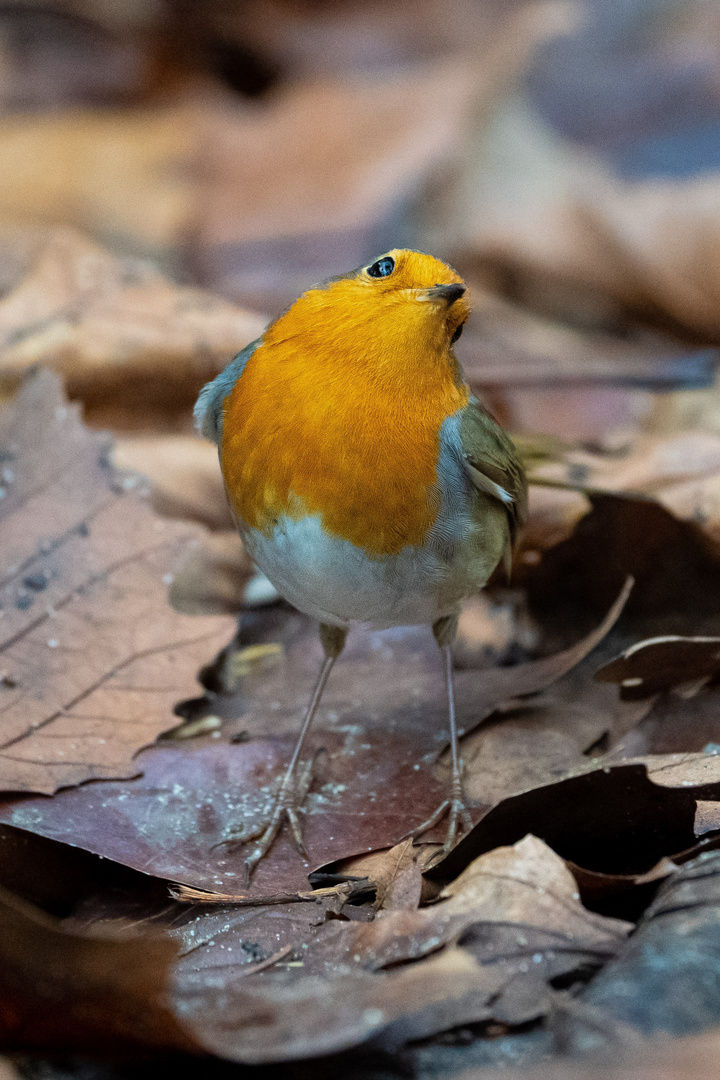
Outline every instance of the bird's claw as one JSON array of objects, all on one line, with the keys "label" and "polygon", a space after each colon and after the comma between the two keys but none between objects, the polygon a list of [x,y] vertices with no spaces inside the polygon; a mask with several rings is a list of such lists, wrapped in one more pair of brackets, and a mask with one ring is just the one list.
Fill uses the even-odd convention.
[{"label": "bird's claw", "polygon": [[282,826],[284,817],[288,820],[296,848],[301,856],[307,860],[307,852],[304,845],[297,809],[293,806],[276,802],[271,818],[262,831],[256,829],[252,835],[247,837],[247,842],[259,838],[259,842],[244,862],[246,882],[249,880],[255,867],[267,853]]},{"label": "bird's claw", "polygon": [[301,856],[307,860],[307,852],[304,844],[299,817],[303,803],[312,781],[313,760],[300,764],[296,776],[286,774],[280,783],[272,802],[269,813],[253,828],[248,830],[244,827],[229,835],[216,846],[243,846],[255,840],[259,841],[251,853],[244,861],[246,885],[256,866],[267,853],[282,827],[283,820],[287,818],[296,848]]},{"label": "bird's claw", "polygon": [[[429,831],[445,817],[449,818],[446,836],[443,846],[435,857],[434,861],[448,854],[454,845],[460,833],[467,835],[473,827],[472,819],[461,793],[453,793],[450,797],[444,800],[427,820],[415,829],[406,834],[406,838],[417,839]],[[458,827],[462,825],[462,830]]]}]

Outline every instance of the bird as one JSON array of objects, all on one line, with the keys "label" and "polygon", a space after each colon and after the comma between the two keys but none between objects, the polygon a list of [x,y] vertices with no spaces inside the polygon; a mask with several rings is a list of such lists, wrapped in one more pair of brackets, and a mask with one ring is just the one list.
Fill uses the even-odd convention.
[{"label": "bird", "polygon": [[473,825],[464,797],[455,709],[451,650],[462,600],[480,591],[500,562],[509,570],[513,548],[527,512],[527,482],[518,454],[508,434],[472,393],[453,350],[470,312],[466,283],[452,268],[433,256],[409,249],[392,249],[366,265],[308,289],[200,391],[194,414],[199,433],[216,442],[229,506],[248,553],[284,599],[318,622],[324,657],[293,752],[264,818],[252,831],[240,831],[234,839],[244,846],[256,842],[245,862],[247,880],[287,821],[299,853],[307,859],[299,816],[312,780],[312,763],[300,762],[304,744],[333,666],[343,650],[349,629],[359,624],[378,629],[409,625],[428,625],[440,649],[446,687],[452,768],[450,791],[432,816],[409,835],[417,838],[448,817],[444,853]]}]

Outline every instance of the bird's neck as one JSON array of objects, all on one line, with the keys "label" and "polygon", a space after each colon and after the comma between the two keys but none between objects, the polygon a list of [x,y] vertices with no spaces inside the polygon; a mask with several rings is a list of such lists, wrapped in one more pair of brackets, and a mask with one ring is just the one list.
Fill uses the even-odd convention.
[{"label": "bird's neck", "polygon": [[437,476],[441,428],[446,419],[467,404],[469,393],[450,357],[436,363],[429,357],[409,361],[405,370],[356,352],[351,363],[298,349],[296,342],[258,347],[225,403],[224,433],[221,456],[228,493],[238,517],[249,525],[270,532],[281,515],[319,514],[328,533],[351,541],[375,557],[394,554],[406,546],[420,544],[435,520],[439,507]]}]

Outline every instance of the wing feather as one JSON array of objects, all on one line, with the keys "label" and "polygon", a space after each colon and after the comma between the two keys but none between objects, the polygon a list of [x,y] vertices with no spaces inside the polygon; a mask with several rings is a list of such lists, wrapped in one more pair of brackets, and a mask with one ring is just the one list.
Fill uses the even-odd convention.
[{"label": "wing feather", "polygon": [[206,384],[201,391],[194,409],[195,424],[199,433],[219,445],[222,438],[223,416],[223,405],[226,398],[243,372],[250,357],[263,338],[259,338],[249,344],[237,354],[224,370],[211,382]]},{"label": "wing feather", "polygon": [[506,433],[475,397],[471,397],[461,419],[460,432],[464,464],[467,475],[477,490],[498,500],[505,509],[508,521],[508,545],[505,554],[505,561],[507,566],[520,528],[527,518],[527,481],[515,447]]}]

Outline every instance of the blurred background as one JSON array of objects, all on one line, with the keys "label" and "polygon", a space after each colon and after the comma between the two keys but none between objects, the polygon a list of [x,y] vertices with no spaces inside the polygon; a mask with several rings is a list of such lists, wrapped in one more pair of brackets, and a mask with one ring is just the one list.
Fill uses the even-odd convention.
[{"label": "blurred background", "polygon": [[[475,311],[457,351],[476,390],[509,428],[614,460],[644,439],[674,438],[688,432],[720,437],[720,401],[714,386],[720,330],[720,4],[712,0],[364,0],[28,0],[0,4],[0,395],[11,396],[27,368],[41,362],[59,370],[91,425],[111,428],[118,437],[117,460],[151,475],[159,505],[220,530],[228,525],[213,449],[194,439],[189,412],[199,388],[304,289],[321,279],[363,264],[394,245],[427,249],[452,263],[471,283]],[[669,469],[689,465],[687,447]],[[558,525],[557,498],[545,527]],[[574,462],[576,477],[590,467]]]}]

